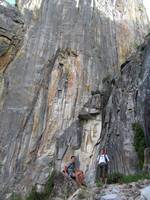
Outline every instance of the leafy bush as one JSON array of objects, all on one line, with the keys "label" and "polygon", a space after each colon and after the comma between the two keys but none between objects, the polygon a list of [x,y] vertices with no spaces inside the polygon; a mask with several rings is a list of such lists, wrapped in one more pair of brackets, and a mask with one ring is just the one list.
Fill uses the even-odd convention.
[{"label": "leafy bush", "polygon": [[145,137],[143,129],[140,124],[136,123],[135,122],[132,126],[134,133],[134,146],[138,156],[139,162],[139,166],[142,170],[143,167],[144,161],[144,150],[146,147]]}]

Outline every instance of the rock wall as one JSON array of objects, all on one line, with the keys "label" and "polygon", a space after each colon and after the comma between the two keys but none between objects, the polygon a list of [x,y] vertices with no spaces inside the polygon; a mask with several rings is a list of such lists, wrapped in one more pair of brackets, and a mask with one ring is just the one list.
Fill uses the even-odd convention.
[{"label": "rock wall", "polygon": [[133,145],[134,141],[134,132],[132,127],[135,122],[141,125],[144,131],[147,145],[148,146],[150,145],[149,134],[149,114],[150,84],[150,38],[148,35],[144,44],[138,48],[137,52],[131,57],[123,64],[121,66],[121,75],[111,82],[112,87],[112,91],[107,104],[104,110],[103,117],[103,129],[101,137],[102,144],[108,146],[110,156],[112,160],[110,170],[113,171],[118,171],[122,173],[135,173],[138,169],[138,161],[136,153]]},{"label": "rock wall", "polygon": [[[119,67],[134,50],[137,45],[143,41],[144,35],[148,32],[149,24],[145,9],[140,0],[134,0],[124,1],[120,0],[110,1],[86,0],[82,1],[56,0],[45,0],[38,1],[32,0],[17,0],[17,7],[21,12],[24,19],[24,39],[21,39],[22,44],[20,47],[20,30],[22,33],[22,21],[20,24],[20,17],[15,17],[19,15],[17,10],[9,6],[3,0],[0,4],[0,9],[6,12],[0,14],[0,22],[4,20],[9,21],[7,29],[9,33],[16,33],[17,46],[11,50],[15,56],[8,63],[7,48],[11,49],[11,43],[8,38],[4,37],[0,43],[1,63],[2,69],[0,87],[0,103],[1,107],[0,118],[0,138],[1,144],[0,148],[1,168],[0,180],[1,186],[1,194],[12,190],[15,184],[16,191],[20,191],[24,193],[31,189],[31,185],[38,184],[39,186],[43,184],[54,167],[58,169],[62,167],[64,162],[68,161],[70,155],[74,154],[79,157],[80,167],[87,172],[87,179],[90,182],[94,181],[95,173],[94,165],[97,146],[97,141],[101,133],[103,113],[101,105],[105,104],[105,98],[100,92],[103,86],[102,82],[109,76],[115,76],[119,71]],[[0,26],[2,30],[5,29],[5,24],[1,22]],[[6,61],[3,61],[3,53],[5,53]],[[8,17],[11,12],[13,17]]]}]

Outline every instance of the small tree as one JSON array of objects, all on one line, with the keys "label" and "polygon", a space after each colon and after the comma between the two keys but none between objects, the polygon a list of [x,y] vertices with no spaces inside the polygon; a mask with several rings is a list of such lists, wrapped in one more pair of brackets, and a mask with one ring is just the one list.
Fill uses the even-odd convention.
[{"label": "small tree", "polygon": [[134,146],[138,156],[139,162],[139,166],[141,170],[143,168],[144,160],[144,150],[146,147],[145,137],[143,129],[139,123],[134,123],[132,126],[134,133]]}]

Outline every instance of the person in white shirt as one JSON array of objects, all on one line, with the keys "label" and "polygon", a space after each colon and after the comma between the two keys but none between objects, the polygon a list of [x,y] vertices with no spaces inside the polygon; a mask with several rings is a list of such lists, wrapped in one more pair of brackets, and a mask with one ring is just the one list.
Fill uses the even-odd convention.
[{"label": "person in white shirt", "polygon": [[108,169],[108,165],[109,161],[110,161],[108,156],[107,154],[107,150],[105,149],[101,149],[99,154],[97,158],[97,162],[98,166],[100,169],[100,181],[106,185],[107,183]]}]

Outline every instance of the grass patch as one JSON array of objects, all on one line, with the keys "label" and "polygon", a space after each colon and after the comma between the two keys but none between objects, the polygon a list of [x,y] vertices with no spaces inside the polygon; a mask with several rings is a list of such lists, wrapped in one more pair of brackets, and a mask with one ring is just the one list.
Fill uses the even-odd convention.
[{"label": "grass patch", "polygon": [[43,192],[39,193],[37,192],[35,187],[33,187],[29,195],[28,195],[26,200],[48,200],[50,196],[54,186],[54,176],[55,172],[54,171],[51,175],[51,177],[50,175],[46,184]]},{"label": "grass patch", "polygon": [[99,180],[96,181],[96,186],[98,187],[102,187],[103,185],[103,183]]},{"label": "grass patch", "polygon": [[139,123],[134,123],[133,125],[132,123],[132,128],[134,132],[134,146],[138,156],[139,162],[139,168],[141,169],[143,168],[144,160],[144,150],[146,147],[145,137],[143,129]]},{"label": "grass patch", "polygon": [[13,192],[11,196],[11,200],[22,200],[21,196]]},{"label": "grass patch", "polygon": [[131,175],[124,175],[120,173],[115,173],[111,174],[108,178],[108,184],[121,183],[119,184],[126,183],[137,182],[137,181],[146,179],[150,179],[150,175],[146,174],[148,173],[140,172],[142,173]]},{"label": "grass patch", "polygon": [[135,50],[139,48],[139,44],[136,42],[134,42],[133,45],[133,47]]},{"label": "grass patch", "polygon": [[34,186],[31,191],[26,200],[42,200],[43,199],[44,200],[46,198],[44,194],[45,193],[40,193],[36,192],[36,188]]},{"label": "grass patch", "polygon": [[149,175],[145,173],[143,173],[139,174],[131,175],[123,176],[123,183],[127,183],[136,182],[140,180],[149,179],[150,179],[150,176]]},{"label": "grass patch", "polygon": [[119,173],[113,173],[109,175],[108,178],[108,184],[121,183],[123,182],[123,174]]}]

